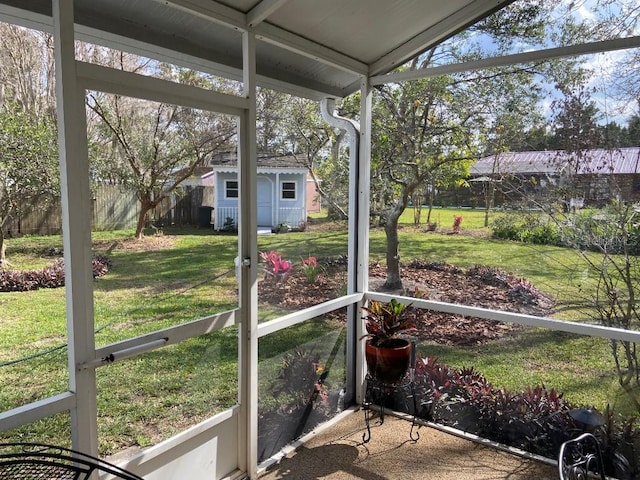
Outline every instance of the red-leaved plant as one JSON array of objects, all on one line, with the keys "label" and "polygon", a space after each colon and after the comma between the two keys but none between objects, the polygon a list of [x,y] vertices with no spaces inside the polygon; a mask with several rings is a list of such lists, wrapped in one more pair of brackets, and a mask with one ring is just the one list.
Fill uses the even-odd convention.
[{"label": "red-leaved plant", "polygon": [[293,267],[292,263],[286,260],[283,260],[281,255],[273,250],[269,252],[259,252],[265,264],[265,278],[271,278],[276,283],[281,281],[285,281],[292,271]]},{"label": "red-leaved plant", "polygon": [[364,313],[365,326],[367,333],[361,338],[370,338],[373,346],[384,346],[386,342],[398,335],[399,333],[415,329],[411,306],[399,302],[395,299],[391,299],[390,303],[373,300],[369,301],[368,307],[363,306],[362,309]]}]

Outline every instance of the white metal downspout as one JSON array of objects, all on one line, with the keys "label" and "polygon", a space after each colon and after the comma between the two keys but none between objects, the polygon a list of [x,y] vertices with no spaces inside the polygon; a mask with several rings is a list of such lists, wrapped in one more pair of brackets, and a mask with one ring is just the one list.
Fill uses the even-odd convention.
[{"label": "white metal downspout", "polygon": [[[356,121],[335,115],[335,98],[324,98],[321,102],[321,114],[323,119],[332,126],[346,131],[349,139],[349,189],[348,222],[349,226],[348,245],[348,271],[347,294],[352,294],[362,289],[366,285],[359,277],[358,273],[360,246],[359,218],[362,214],[360,207],[359,195],[356,193],[360,191],[360,125]],[[346,402],[358,401],[360,397],[356,390],[359,386],[360,377],[357,373],[359,362],[356,361],[358,349],[357,343],[359,336],[357,335],[360,317],[360,305],[349,305],[347,316],[348,320],[347,331],[347,364],[346,369],[347,387]]]},{"label": "white metal downspout", "polygon": [[[360,136],[360,127],[359,123],[353,120],[342,117],[335,114],[335,98],[324,98],[321,102],[321,114],[323,119],[332,126],[340,129],[346,131],[349,139],[349,188],[351,193],[358,193],[359,138]],[[358,197],[356,194],[349,194],[349,201],[348,209],[349,221],[349,227],[348,252],[349,256],[348,273],[348,286],[347,294],[351,294],[357,292],[356,275],[356,262],[358,231],[357,233]]]}]

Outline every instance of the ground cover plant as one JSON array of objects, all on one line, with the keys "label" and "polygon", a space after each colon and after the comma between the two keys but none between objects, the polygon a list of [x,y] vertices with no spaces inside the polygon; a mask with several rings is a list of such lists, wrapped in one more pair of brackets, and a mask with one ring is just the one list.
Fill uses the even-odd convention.
[{"label": "ground cover plant", "polygon": [[[164,235],[150,236],[139,242],[131,241],[131,231],[94,234],[94,252],[110,256],[112,265],[108,274],[94,280],[97,342],[104,345],[238,306],[234,264],[237,248],[237,237],[194,230],[166,230]],[[100,386],[100,447],[104,455],[127,447],[149,445],[234,403],[236,394],[237,364],[235,330],[230,329],[97,370]],[[434,355],[454,368],[472,364],[496,385],[515,389],[544,382],[578,404],[613,405],[624,411],[616,389],[605,341],[536,330],[511,330],[500,328],[489,342],[453,345],[431,339],[420,345],[422,355]],[[66,326],[64,310],[64,288],[0,294],[4,314],[0,322],[0,404],[3,410],[66,390]],[[464,215],[459,234],[452,234],[449,227],[429,232],[408,222],[400,228],[402,263],[449,264],[466,271],[476,265],[492,266],[526,280],[561,306],[562,299],[576,291],[580,272],[570,249],[492,240],[483,227],[474,228],[473,211],[441,211],[442,218]],[[260,281],[260,319],[265,320],[321,301],[318,291],[333,298],[346,292],[344,281],[347,238],[344,223],[311,220],[307,231],[259,237],[259,250],[265,252],[274,251],[295,265],[290,276],[276,287]],[[301,325],[261,339],[259,352],[262,371],[266,379],[278,377],[284,356],[294,351],[298,343],[309,342],[334,330],[336,318],[327,318]],[[51,259],[42,254],[47,247],[61,248],[59,237],[12,239],[8,252],[14,268],[42,268]],[[7,433],[14,438],[44,438],[51,435],[51,424],[56,425],[57,444],[68,439],[66,422],[58,420]],[[384,257],[384,233],[378,229],[371,230],[371,261],[374,274]],[[442,286],[417,286],[436,298],[444,288],[447,271],[422,269],[421,275],[431,274]],[[303,262],[314,256],[319,267],[311,282]],[[576,319],[576,313],[568,308],[555,313],[562,318]],[[468,292],[466,301],[474,300],[474,289],[449,288]],[[191,395],[194,402],[179,402],[179,398]],[[277,295],[278,302],[269,302],[269,295]],[[464,327],[471,333],[472,321]],[[434,337],[439,330],[432,326]]]},{"label": "ground cover plant", "polygon": [[[11,270],[5,269],[0,271],[0,292],[24,291],[35,290],[41,288],[56,288],[64,286],[65,275],[64,270],[64,259],[58,258],[51,264],[41,269],[33,270]],[[92,272],[94,278],[104,275],[109,271],[110,261],[107,257],[101,256],[95,256],[92,260]]]},{"label": "ground cover plant", "polygon": [[[481,372],[473,367],[452,368],[432,357],[417,358],[415,372],[415,386],[412,390],[407,384],[390,393],[380,389],[371,389],[377,403],[393,407],[397,410],[416,415],[422,419],[453,427],[466,432],[551,459],[556,459],[562,443],[588,430],[598,438],[604,456],[607,475],[621,479],[637,478],[640,468],[636,455],[640,431],[635,418],[623,419],[608,408],[601,415],[602,425],[596,428],[580,421],[571,413],[583,407],[573,404],[553,388],[548,388],[543,385],[529,386],[521,390],[511,390],[494,386]],[[405,400],[415,394],[415,403]]]}]

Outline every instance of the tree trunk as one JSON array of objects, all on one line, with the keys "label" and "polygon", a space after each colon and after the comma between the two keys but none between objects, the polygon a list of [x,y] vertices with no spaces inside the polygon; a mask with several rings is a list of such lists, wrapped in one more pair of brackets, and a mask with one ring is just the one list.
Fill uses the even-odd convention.
[{"label": "tree trunk", "polygon": [[434,196],[434,189],[431,189],[429,192],[428,206],[427,223],[428,224],[430,223],[432,211],[435,199]]},{"label": "tree trunk", "polygon": [[144,234],[143,232],[145,224],[145,220],[148,209],[141,208],[141,210],[138,218],[137,223],[135,234],[135,239],[139,239],[143,238]]},{"label": "tree trunk", "polygon": [[402,289],[402,282],[400,274],[400,258],[399,251],[398,224],[399,218],[403,209],[393,208],[387,216],[384,227],[387,241],[386,257],[387,267],[387,277],[383,288],[390,290]]},{"label": "tree trunk", "polygon": [[487,190],[485,196],[485,205],[484,226],[485,228],[489,226],[489,215],[493,207],[495,195],[495,188],[493,184],[493,181],[489,181],[487,185]]},{"label": "tree trunk", "polygon": [[422,196],[420,195],[412,195],[412,200],[414,212],[414,225],[420,225],[421,223],[422,201]]},{"label": "tree trunk", "polygon": [[7,261],[6,260],[6,244],[3,230],[0,227],[0,269],[5,269],[8,265]]},{"label": "tree trunk", "polygon": [[139,239],[143,238],[144,234],[144,230],[146,222],[146,218],[147,214],[151,209],[155,207],[156,203],[149,198],[144,198],[141,202],[140,215],[139,213],[135,234],[135,238]]}]

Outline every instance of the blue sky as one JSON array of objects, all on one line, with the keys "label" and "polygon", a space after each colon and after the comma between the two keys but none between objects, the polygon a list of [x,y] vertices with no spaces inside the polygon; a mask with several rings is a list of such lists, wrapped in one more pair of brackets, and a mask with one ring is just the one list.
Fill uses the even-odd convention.
[{"label": "blue sky", "polygon": [[[547,38],[541,43],[534,44],[521,40],[515,40],[508,53],[518,53],[561,46],[558,40],[552,37],[560,32],[560,28],[568,22],[578,24],[585,23],[593,25],[605,18],[615,17],[619,20],[624,19],[629,31],[622,36],[640,35],[640,10],[637,6],[638,0],[558,0],[556,7],[551,14],[552,21],[547,32]],[[639,113],[637,98],[622,95],[618,87],[617,74],[620,70],[620,62],[628,61],[630,53],[638,53],[638,49],[602,53],[577,57],[584,68],[592,73],[587,85],[589,90],[593,90],[592,97],[602,115],[600,123],[616,122],[625,126],[631,115]],[[540,107],[548,116],[550,112],[550,104],[559,97],[552,85],[540,77],[540,82],[549,93],[548,97],[540,102]],[[488,39],[476,34],[467,37],[463,40],[453,38],[452,41],[458,41],[475,43],[488,50],[495,49],[495,45]],[[584,43],[613,38],[616,33],[606,32],[597,37],[581,39]],[[626,12],[635,12],[636,18]]]}]

